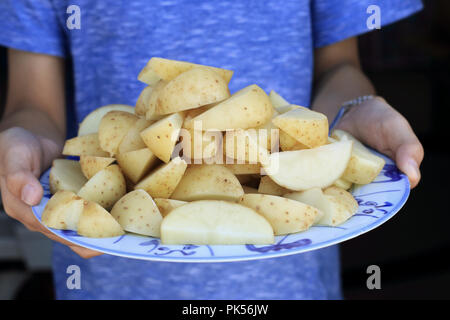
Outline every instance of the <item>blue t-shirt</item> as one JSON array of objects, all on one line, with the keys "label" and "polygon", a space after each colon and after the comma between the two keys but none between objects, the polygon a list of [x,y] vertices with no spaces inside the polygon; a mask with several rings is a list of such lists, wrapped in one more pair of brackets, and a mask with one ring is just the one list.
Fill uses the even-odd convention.
[{"label": "blue t-shirt", "polygon": [[[49,0],[1,0],[0,5],[0,45],[23,50],[71,58],[73,70],[74,102],[77,121],[102,105],[118,103],[134,105],[140,92],[146,85],[136,80],[140,70],[152,56],[188,61],[235,70],[230,86],[232,92],[254,83],[268,91],[274,89],[292,103],[309,106],[311,98],[314,49],[369,31],[367,21],[373,11],[367,10],[370,5],[379,5],[381,25],[385,25],[407,16],[421,9],[421,0],[262,0],[220,1],[183,0],[137,1]],[[338,246],[302,254],[258,261],[201,264],[189,263],[146,262],[106,255],[86,260],[79,257],[66,247],[55,243],[53,257],[54,280],[58,299],[67,299],[341,299]],[[69,290],[66,285],[67,275],[66,270],[69,265],[78,265],[81,270],[81,290]],[[81,13],[81,29],[68,30],[66,21],[73,12],[67,13],[69,5],[78,5]]]}]

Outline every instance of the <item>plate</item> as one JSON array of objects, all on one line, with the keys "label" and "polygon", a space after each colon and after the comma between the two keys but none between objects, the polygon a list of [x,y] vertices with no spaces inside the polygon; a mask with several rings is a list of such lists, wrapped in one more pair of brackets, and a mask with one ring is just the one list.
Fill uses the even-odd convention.
[{"label": "plate", "polygon": [[[410,187],[408,177],[400,172],[391,159],[374,152],[385,159],[386,163],[379,175],[371,184],[360,186],[355,185],[351,191],[359,205],[357,213],[344,223],[336,227],[314,226],[303,232],[275,237],[275,243],[271,245],[162,245],[159,239],[131,234],[126,234],[118,237],[97,239],[79,236],[75,231],[48,229],[56,235],[77,245],[112,255],[136,259],[171,262],[225,262],[251,260],[279,257],[315,250],[333,245],[354,238],[379,226],[391,218],[399,211],[409,197]],[[43,210],[51,195],[49,188],[49,170],[42,175],[40,180],[44,190],[44,195],[40,204],[31,208],[40,222]]]}]

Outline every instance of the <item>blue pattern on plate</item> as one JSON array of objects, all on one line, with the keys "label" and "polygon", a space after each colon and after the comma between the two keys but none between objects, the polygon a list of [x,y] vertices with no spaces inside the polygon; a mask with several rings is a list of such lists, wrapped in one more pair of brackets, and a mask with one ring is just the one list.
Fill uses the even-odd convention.
[{"label": "blue pattern on plate", "polygon": [[[265,246],[247,245],[162,245],[159,239],[132,234],[128,234],[118,237],[98,239],[82,237],[72,231],[48,229],[57,235],[69,241],[79,245],[109,254],[130,258],[160,261],[185,262],[214,262],[237,261],[270,258],[300,253],[330,246],[355,237],[379,226],[396,214],[407,200],[410,188],[408,178],[402,173],[389,158],[377,153],[386,160],[386,164],[378,177],[371,184],[362,186],[355,186],[351,191],[360,206],[357,213],[347,221],[338,227],[314,226],[304,232],[282,236],[277,236],[274,244]],[[49,170],[41,176],[41,183],[44,189],[44,196],[40,204],[32,208],[34,213],[39,220],[46,203],[51,196],[48,183]]]}]

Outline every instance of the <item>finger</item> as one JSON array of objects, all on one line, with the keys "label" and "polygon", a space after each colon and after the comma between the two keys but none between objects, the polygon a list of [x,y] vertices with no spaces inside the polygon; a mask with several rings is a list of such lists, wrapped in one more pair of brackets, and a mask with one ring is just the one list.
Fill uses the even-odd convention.
[{"label": "finger", "polygon": [[6,186],[9,191],[14,196],[24,202],[26,205],[31,206],[37,205],[40,202],[43,195],[43,189],[40,183],[31,171],[15,171],[17,172],[10,173],[6,175]]},{"label": "finger", "polygon": [[401,171],[405,173],[408,177],[410,181],[411,188],[416,187],[419,182],[421,178],[421,174],[419,168],[423,158],[423,149],[420,143],[418,141],[416,142],[403,144],[397,148],[395,157],[397,165]]}]

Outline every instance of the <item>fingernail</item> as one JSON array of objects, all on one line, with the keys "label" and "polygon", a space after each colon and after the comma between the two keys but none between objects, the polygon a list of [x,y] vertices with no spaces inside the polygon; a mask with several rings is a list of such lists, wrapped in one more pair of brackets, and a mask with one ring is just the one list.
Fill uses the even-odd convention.
[{"label": "fingernail", "polygon": [[411,177],[409,178],[415,182],[420,178],[420,172],[417,163],[413,160],[409,160],[408,163],[408,168],[409,166],[408,172],[409,170],[408,175]]},{"label": "fingernail", "polygon": [[24,186],[22,190],[21,197],[22,201],[31,206],[34,205],[34,201],[33,203],[34,198],[34,194],[36,191],[34,186],[30,184],[28,184]]}]

